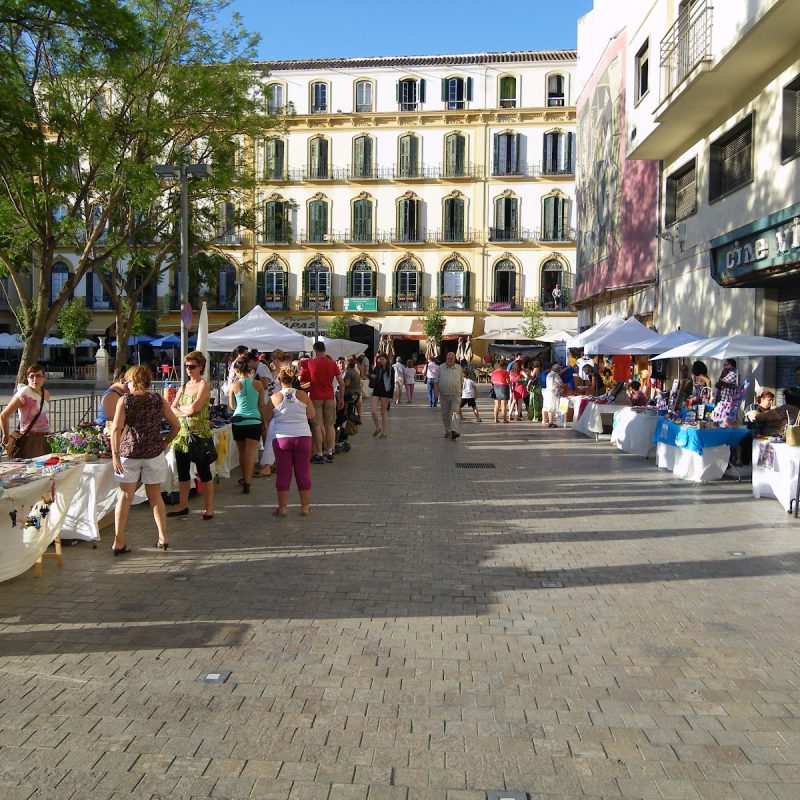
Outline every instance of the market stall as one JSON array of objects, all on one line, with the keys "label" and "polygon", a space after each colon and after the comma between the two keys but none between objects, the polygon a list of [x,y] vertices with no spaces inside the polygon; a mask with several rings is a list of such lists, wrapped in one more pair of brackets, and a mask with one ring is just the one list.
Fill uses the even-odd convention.
[{"label": "market stall", "polygon": [[653,436],[659,420],[655,408],[639,408],[625,407],[614,414],[611,441],[619,450],[648,458],[655,454],[655,446],[653,442]]},{"label": "market stall", "polygon": [[678,477],[696,482],[706,482],[720,480],[728,468],[731,447],[735,446],[749,434],[748,428],[700,428],[661,418],[654,432],[653,441],[656,445],[656,465],[661,468],[670,470]]},{"label": "market stall", "polygon": [[[0,560],[0,581],[11,579],[36,566],[36,576],[40,574],[41,560],[50,544],[57,540],[57,549],[54,555],[60,561],[60,543],[57,539],[60,533],[69,503],[81,480],[83,463],[60,461],[57,457],[26,462],[11,462],[3,464],[0,474],[0,502],[4,512],[0,518],[4,532],[0,541],[2,556]],[[47,467],[53,460],[59,463]]]},{"label": "market stall", "polygon": [[754,439],[752,451],[752,480],[753,494],[754,498],[769,497],[777,499],[786,511],[797,516],[798,478],[800,474],[800,447],[788,445],[782,442],[765,439]]},{"label": "market stall", "polygon": [[604,417],[606,424],[612,426],[613,416],[618,412],[629,407],[621,404],[604,404],[596,402],[590,400],[580,415],[573,423],[574,430],[588,437],[597,439],[604,432]]}]

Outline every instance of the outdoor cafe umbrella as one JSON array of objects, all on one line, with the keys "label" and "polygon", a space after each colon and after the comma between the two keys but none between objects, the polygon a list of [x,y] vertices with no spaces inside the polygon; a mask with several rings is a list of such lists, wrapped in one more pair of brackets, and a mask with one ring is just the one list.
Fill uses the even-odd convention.
[{"label": "outdoor cafe umbrella", "polygon": [[433,337],[429,337],[427,341],[425,352],[425,356],[427,360],[432,360],[436,359],[439,355],[440,351],[438,345]]},{"label": "outdoor cafe umbrella", "polygon": [[777,356],[800,356],[800,344],[777,338],[737,334],[734,335],[701,339],[675,347],[652,357],[651,360],[691,357],[724,360],[731,358],[766,357]]},{"label": "outdoor cafe umbrella", "polygon": [[24,349],[24,342],[18,335],[6,333],[0,333],[0,349]]},{"label": "outdoor cafe umbrella", "polygon": [[198,329],[196,349],[202,353],[206,360],[203,376],[205,380],[209,380],[210,370],[210,362],[208,346],[209,328],[207,302],[203,301],[200,312],[198,325]]},{"label": "outdoor cafe umbrella", "polygon": [[[67,344],[65,339],[51,336],[52,337],[46,337],[43,341],[43,345],[48,346],[62,347],[67,346],[67,347],[72,346]],[[93,347],[97,348],[98,344],[92,340],[87,339],[83,339],[76,344],[75,347]]]},{"label": "outdoor cafe umbrella", "polygon": [[174,334],[167,334],[150,342],[150,345],[155,348],[163,348],[168,347],[170,348],[179,347],[181,342],[180,337]]}]

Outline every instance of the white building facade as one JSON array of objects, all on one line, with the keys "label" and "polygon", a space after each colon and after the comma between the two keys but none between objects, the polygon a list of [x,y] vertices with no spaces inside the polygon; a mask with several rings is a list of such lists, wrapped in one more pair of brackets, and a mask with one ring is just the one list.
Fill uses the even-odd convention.
[{"label": "white building facade", "polygon": [[[594,9],[580,24],[616,19],[626,34],[626,139],[628,158],[659,161],[658,212],[658,259],[655,323],[661,332],[680,327],[705,335],[736,333],[779,336],[800,342],[800,158],[800,12],[794,0],[732,0],[723,4],[702,0],[660,0],[647,4],[596,0]],[[778,360],[757,374],[770,385],[786,386],[795,365]],[[747,373],[755,364],[744,364],[741,373]]]}]

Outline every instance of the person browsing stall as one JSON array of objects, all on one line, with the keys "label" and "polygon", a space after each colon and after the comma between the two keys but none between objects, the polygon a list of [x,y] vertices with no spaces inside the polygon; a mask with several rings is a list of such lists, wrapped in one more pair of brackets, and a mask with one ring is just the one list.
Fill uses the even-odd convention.
[{"label": "person browsing stall", "polygon": [[[335,440],[335,432],[334,428],[336,412],[344,407],[344,382],[340,371],[334,360],[327,356],[324,342],[318,341],[313,344],[313,357],[305,362],[302,379],[306,377],[309,385],[309,395],[315,409],[315,414],[312,420],[312,431],[314,443],[314,454],[310,462],[315,464],[334,463],[333,451]],[[338,402],[334,390],[334,382],[338,387]]]},{"label": "person browsing stall", "polygon": [[[36,362],[26,370],[26,385],[20,388],[0,414],[0,426],[3,444],[7,446],[7,454],[10,459],[23,459],[34,458],[50,453],[51,449],[47,438],[51,432],[49,421],[49,392],[43,388],[46,378],[44,366]],[[9,433],[10,418],[15,412],[19,412],[19,429],[12,434]]]},{"label": "person browsing stall", "polygon": [[634,380],[629,383],[626,393],[631,407],[643,407],[647,405],[648,401],[647,397],[644,392],[641,391],[641,385],[639,381]]},{"label": "person browsing stall", "polygon": [[253,377],[253,371],[247,356],[241,356],[234,362],[235,378],[229,389],[229,407],[233,410],[232,425],[233,438],[237,446],[242,477],[239,482],[243,488],[242,493],[249,494],[255,463],[255,458],[259,441],[267,430],[266,413],[263,384]]}]

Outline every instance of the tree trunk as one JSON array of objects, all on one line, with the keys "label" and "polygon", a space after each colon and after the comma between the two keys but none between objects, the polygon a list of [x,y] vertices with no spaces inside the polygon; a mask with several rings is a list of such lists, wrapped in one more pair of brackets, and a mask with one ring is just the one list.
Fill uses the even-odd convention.
[{"label": "tree trunk", "polygon": [[41,313],[37,313],[28,335],[25,339],[17,375],[17,384],[26,383],[26,373],[29,366],[39,361],[42,353],[42,343],[47,333],[49,327],[47,314]]},{"label": "tree trunk", "polygon": [[127,361],[128,345],[128,339],[131,334],[135,318],[136,310],[135,304],[125,313],[118,310],[115,317],[117,340],[117,346],[115,364],[115,371],[122,367]]}]

